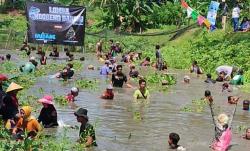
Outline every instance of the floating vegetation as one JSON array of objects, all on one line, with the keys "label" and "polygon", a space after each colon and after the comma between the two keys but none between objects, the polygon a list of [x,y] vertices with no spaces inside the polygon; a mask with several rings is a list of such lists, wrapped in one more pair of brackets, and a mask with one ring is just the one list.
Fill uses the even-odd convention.
[{"label": "floating vegetation", "polygon": [[63,106],[68,105],[68,102],[66,98],[64,97],[66,96],[53,95],[54,97],[55,102],[58,103],[58,104]]},{"label": "floating vegetation", "polygon": [[192,103],[185,106],[180,109],[181,111],[186,112],[196,112],[198,113],[203,112],[208,103],[207,102],[206,100],[192,100]]},{"label": "floating vegetation", "polygon": [[238,125],[237,127],[237,131],[238,133],[242,133],[242,132],[246,131],[247,127],[248,126],[242,125]]},{"label": "floating vegetation", "polygon": [[79,81],[78,79],[75,83],[75,86],[81,89],[97,89],[97,85],[98,81],[96,80],[81,79]]},{"label": "floating vegetation", "polygon": [[150,73],[150,74],[146,76],[145,80],[147,81],[148,85],[151,85],[148,88],[151,90],[156,91],[154,90],[159,91],[167,91],[168,89],[168,85],[172,85],[176,84],[176,78],[172,75],[168,74],[164,74],[155,72],[156,73]]},{"label": "floating vegetation", "polygon": [[74,70],[78,71],[82,70],[83,66],[82,62],[78,60],[75,60],[71,62],[73,65]]},{"label": "floating vegetation", "polygon": [[11,75],[20,73],[19,69],[17,68],[16,64],[12,63],[14,62],[8,61],[4,61],[6,62],[1,63],[0,69],[1,73],[6,74],[7,74]]},{"label": "floating vegetation", "polygon": [[[27,138],[22,141],[17,141],[11,138],[11,136],[9,133],[9,131],[4,128],[3,124],[0,124],[0,139],[1,139],[0,143],[0,147],[2,150],[29,151],[51,150],[56,151],[68,150],[72,150],[72,149],[77,151],[84,150],[85,147],[84,144],[74,143],[65,135],[61,138],[60,139],[56,139],[53,137],[49,137],[43,134],[42,133],[38,134],[36,139],[31,139]],[[66,129],[63,130],[66,131]],[[24,135],[27,136],[27,134]]]},{"label": "floating vegetation", "polygon": [[138,120],[139,121],[143,119],[143,118],[140,112],[139,111],[135,111],[134,113],[133,111],[133,118],[134,120]]}]

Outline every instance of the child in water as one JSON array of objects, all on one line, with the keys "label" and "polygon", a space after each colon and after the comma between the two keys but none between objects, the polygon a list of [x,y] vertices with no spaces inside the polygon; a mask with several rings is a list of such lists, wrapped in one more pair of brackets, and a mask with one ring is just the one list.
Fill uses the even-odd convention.
[{"label": "child in water", "polygon": [[107,99],[112,100],[114,97],[113,88],[110,84],[106,89],[106,91],[102,94],[101,98],[103,99]]},{"label": "child in water", "polygon": [[200,74],[203,74],[203,72],[199,66],[197,61],[193,61],[192,66],[191,64],[190,72],[192,73],[196,73],[198,77]]},{"label": "child in water", "polygon": [[229,84],[227,83],[223,83],[222,88],[222,92],[227,91],[227,92],[231,92],[233,91],[229,88]]},{"label": "child in water", "polygon": [[69,94],[68,93],[66,97],[65,97],[68,102],[74,102],[75,101],[75,97],[78,96],[79,90],[78,88],[74,87],[73,88],[72,86],[71,91]]},{"label": "child in water", "polygon": [[249,140],[250,140],[250,127],[246,129],[246,132],[245,136],[243,136],[244,139]]},{"label": "child in water", "polygon": [[186,75],[185,77],[184,75],[184,83],[189,84],[190,82],[190,77]]},{"label": "child in water", "polygon": [[210,102],[213,102],[213,97],[212,99],[211,92],[208,90],[206,90],[204,96],[206,96],[202,99],[205,100],[206,100]]},{"label": "child in water", "polygon": [[183,147],[179,145],[178,146],[179,139],[180,141],[180,136],[176,133],[170,133],[169,136],[169,140],[168,141],[170,149],[176,149],[178,151],[185,151],[187,150]]}]

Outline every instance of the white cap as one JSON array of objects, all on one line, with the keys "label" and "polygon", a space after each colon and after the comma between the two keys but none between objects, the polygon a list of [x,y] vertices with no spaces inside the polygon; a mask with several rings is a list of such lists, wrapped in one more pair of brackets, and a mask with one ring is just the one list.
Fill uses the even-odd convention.
[{"label": "white cap", "polygon": [[79,91],[78,88],[74,87],[72,87],[71,90],[72,92],[77,93]]},{"label": "white cap", "polygon": [[31,55],[30,60],[35,60],[36,59],[33,55],[32,57]]},{"label": "white cap", "polygon": [[106,89],[112,90],[113,89],[112,85],[108,85]]},{"label": "white cap", "polygon": [[190,77],[186,75],[185,74],[184,79],[189,80],[190,80]]}]

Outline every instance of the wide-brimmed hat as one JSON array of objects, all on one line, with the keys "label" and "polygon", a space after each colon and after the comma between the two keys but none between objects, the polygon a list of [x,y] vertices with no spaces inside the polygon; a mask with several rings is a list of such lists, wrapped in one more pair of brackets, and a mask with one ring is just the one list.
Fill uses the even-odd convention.
[{"label": "wide-brimmed hat", "polygon": [[3,81],[8,80],[8,77],[2,74],[0,74],[0,81]]},{"label": "wide-brimmed hat", "polygon": [[23,87],[13,82],[9,85],[9,86],[6,91],[6,93],[16,90],[22,90],[23,88]]},{"label": "wide-brimmed hat", "polygon": [[37,102],[48,104],[53,104],[53,97],[49,95],[44,96],[42,99],[37,100],[39,101]]},{"label": "wide-brimmed hat", "polygon": [[226,114],[222,113],[223,114],[218,115],[217,120],[218,118],[218,122],[222,125],[228,124],[229,118]]},{"label": "wide-brimmed hat", "polygon": [[88,118],[87,114],[88,110],[83,108],[80,108],[75,112],[74,113],[75,116],[79,116],[83,117],[88,120]]}]

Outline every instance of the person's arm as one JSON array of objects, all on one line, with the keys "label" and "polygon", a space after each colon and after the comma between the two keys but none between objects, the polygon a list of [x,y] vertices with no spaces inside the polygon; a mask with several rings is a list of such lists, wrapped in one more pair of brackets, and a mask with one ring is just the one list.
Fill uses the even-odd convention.
[{"label": "person's arm", "polygon": [[93,126],[92,126],[88,128],[87,127],[87,132],[88,134],[86,138],[86,143],[85,144],[87,147],[92,145],[94,142],[95,132]]},{"label": "person's arm", "polygon": [[193,70],[193,66],[190,67],[190,71],[191,73],[195,70]]},{"label": "person's arm", "polygon": [[101,97],[103,99],[107,99],[106,93],[104,92]]},{"label": "person's arm", "polygon": [[93,141],[93,137],[91,136],[87,136],[86,140],[87,140],[85,144],[86,146],[87,147],[92,145],[94,140]]},{"label": "person's arm", "polygon": [[231,78],[231,75],[233,71],[233,69],[227,69],[226,72],[225,79],[229,80],[227,79]]},{"label": "person's arm", "polygon": [[40,132],[42,129],[41,125],[39,123],[35,118],[32,122],[33,122],[34,129],[38,132]]},{"label": "person's arm", "polygon": [[207,100],[209,101],[209,105],[211,113],[214,126],[217,127],[218,124],[217,123],[215,119],[215,116],[213,108],[213,100],[211,99]]},{"label": "person's arm", "polygon": [[111,80],[112,84],[114,84],[115,76],[116,75],[112,74],[112,79]]},{"label": "person's arm", "polygon": [[42,114],[41,116],[42,111],[41,110],[39,117],[37,118],[39,123],[42,121]]},{"label": "person's arm", "polygon": [[57,112],[56,111],[52,111],[51,116],[52,124],[57,124]]},{"label": "person's arm", "polygon": [[240,79],[240,84],[243,85],[244,85],[244,80],[243,75]]},{"label": "person's arm", "polygon": [[21,122],[22,124],[21,120],[23,119],[19,119],[15,127],[13,128],[12,133],[14,136],[16,133],[18,128],[21,127]]},{"label": "person's arm", "polygon": [[235,106],[230,118],[229,122],[228,123],[228,127],[231,128],[233,119],[236,112],[237,105],[239,98],[237,98]]},{"label": "person's arm", "polygon": [[133,86],[131,84],[127,83],[127,76],[124,75],[124,82],[125,82],[127,87],[129,88],[133,88]]}]

